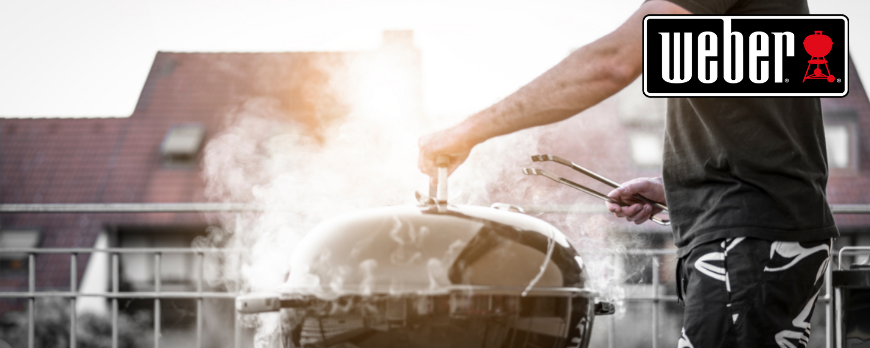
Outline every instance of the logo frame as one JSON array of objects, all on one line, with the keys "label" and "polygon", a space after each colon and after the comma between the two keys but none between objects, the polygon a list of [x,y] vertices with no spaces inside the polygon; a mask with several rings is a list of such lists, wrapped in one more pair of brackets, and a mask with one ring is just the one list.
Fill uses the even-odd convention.
[{"label": "logo frame", "polygon": [[[756,97],[844,97],[848,95],[849,91],[849,18],[844,15],[821,14],[795,15],[699,15],[695,14],[685,15],[666,15],[650,14],[643,17],[642,33],[643,37],[642,60],[643,65],[641,78],[643,94],[647,97],[652,98],[693,97],[723,97],[727,98]],[[840,19],[844,21],[845,44],[843,48],[843,57],[844,77],[842,81],[845,87],[843,93],[788,93],[772,92],[768,93],[714,92],[687,93],[671,92],[649,92],[648,87],[648,80],[649,73],[647,56],[648,52],[647,33],[649,19],[733,19],[741,20],[748,19],[811,19],[809,18],[826,19]],[[802,39],[796,39],[794,51],[802,51],[803,47],[799,46]]]}]

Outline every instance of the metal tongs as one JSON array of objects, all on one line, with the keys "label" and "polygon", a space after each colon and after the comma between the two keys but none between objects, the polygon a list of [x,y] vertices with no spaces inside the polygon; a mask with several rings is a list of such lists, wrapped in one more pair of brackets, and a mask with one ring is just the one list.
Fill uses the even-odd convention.
[{"label": "metal tongs", "polygon": [[[606,195],[584,186],[541,169],[529,168],[522,168],[523,173],[527,175],[538,175],[546,177],[552,180],[591,195],[601,200],[623,206],[628,206],[620,201],[615,201],[611,199]],[[536,155],[531,157],[533,162],[537,162],[552,161],[569,167],[611,187],[616,188],[621,188],[619,184],[578,165],[572,162],[557,156],[545,154],[546,155]],[[635,193],[634,198],[661,209],[667,213],[668,209],[666,205],[649,199]],[[649,219],[658,224],[665,226],[669,226],[671,222],[652,215]]]}]

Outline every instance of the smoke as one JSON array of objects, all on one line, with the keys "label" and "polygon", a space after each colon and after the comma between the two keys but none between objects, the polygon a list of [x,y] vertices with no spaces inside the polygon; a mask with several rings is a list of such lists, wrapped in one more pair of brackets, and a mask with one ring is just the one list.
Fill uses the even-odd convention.
[{"label": "smoke", "polygon": [[[208,283],[244,293],[275,290],[284,280],[290,268],[288,261],[300,240],[316,225],[338,215],[365,208],[414,203],[414,190],[426,193],[428,179],[417,170],[418,137],[446,126],[441,122],[424,118],[413,92],[417,81],[403,73],[414,60],[390,50],[342,61],[331,60],[313,64],[328,75],[327,91],[305,93],[310,104],[335,103],[346,105],[347,113],[337,118],[320,118],[316,125],[303,121],[283,104],[280,98],[267,96],[248,99],[226,113],[224,129],[205,145],[203,176],[206,183],[206,196],[210,201],[252,203],[264,207],[262,211],[218,215],[217,227],[211,228],[207,237],[194,242],[198,247],[221,247],[242,252],[228,255],[206,254],[205,276]],[[556,186],[549,195],[540,194],[543,180],[523,176],[519,169],[530,164],[529,156],[539,153],[539,138],[557,133],[558,127],[542,127],[493,139],[476,147],[467,161],[450,179],[450,202],[460,204],[489,205],[496,202],[546,204],[565,199],[567,190]],[[610,219],[568,215],[559,217],[558,225],[568,226],[574,244],[619,252],[620,245],[608,236]],[[620,283],[625,276],[617,264],[604,257],[593,256],[585,260],[595,288],[609,298],[623,298]],[[278,315],[260,315],[246,318],[246,324],[258,328],[257,342],[270,342],[280,327]]]},{"label": "smoke", "polygon": [[[573,232],[570,236],[572,244],[576,246],[582,246],[581,252],[589,278],[589,286],[599,292],[599,297],[616,305],[617,311],[616,316],[621,317],[625,312],[624,299],[626,295],[623,284],[627,276],[625,266],[623,262],[626,250],[626,243],[612,233],[612,221],[601,215],[596,215],[589,217],[577,214],[570,214],[565,217],[565,222],[569,230]],[[643,270],[632,270],[638,272]]]},{"label": "smoke", "polygon": [[450,198],[452,202],[458,202],[463,204],[482,205],[488,206],[497,202],[533,204],[547,203],[543,197],[532,197],[532,202],[526,199],[529,193],[536,187],[540,187],[541,182],[521,174],[521,167],[526,166],[531,163],[530,156],[538,153],[538,147],[539,139],[544,130],[540,128],[534,128],[489,140],[475,147],[466,162],[456,170],[450,179]]},{"label": "smoke", "polygon": [[[300,239],[317,224],[332,217],[359,209],[381,206],[414,203],[414,191],[426,187],[426,178],[416,169],[417,139],[422,133],[419,109],[408,85],[415,82],[404,73],[413,62],[413,55],[390,48],[366,54],[347,55],[341,59],[329,54],[295,66],[311,70],[309,75],[324,76],[314,88],[306,84],[305,72],[290,72],[287,76],[305,81],[297,88],[303,89],[302,100],[283,101],[281,95],[249,98],[225,114],[223,130],[210,139],[204,149],[203,177],[206,184],[206,196],[210,201],[251,203],[263,207],[262,211],[217,215],[216,227],[211,228],[207,237],[194,242],[198,247],[219,247],[242,252],[238,254],[207,254],[204,277],[213,286],[223,285],[232,291],[249,292],[272,291],[284,281],[290,266],[288,261]],[[278,316],[265,314],[245,318],[246,325],[258,328],[257,346],[269,346],[280,326]],[[272,68],[257,75],[262,80],[282,71]],[[314,105],[299,112],[300,105]]]}]

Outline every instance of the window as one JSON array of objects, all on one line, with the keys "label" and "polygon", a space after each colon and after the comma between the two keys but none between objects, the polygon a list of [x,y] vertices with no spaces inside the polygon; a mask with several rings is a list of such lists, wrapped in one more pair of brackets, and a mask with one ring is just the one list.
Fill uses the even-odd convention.
[{"label": "window", "polygon": [[663,161],[663,141],[662,136],[654,132],[636,131],[631,133],[629,138],[632,158],[634,163],[639,166],[661,166]]},{"label": "window", "polygon": [[[115,245],[121,248],[189,248],[196,237],[204,234],[206,226],[132,226],[116,228],[114,235]],[[195,291],[197,278],[196,265],[196,258],[193,254],[165,252],[160,255],[160,290],[166,292]],[[153,253],[125,253],[120,256],[119,272],[120,276],[120,291],[155,291],[155,258]],[[160,301],[161,309],[161,321],[176,328],[187,327],[195,322],[196,301],[191,299],[165,299]],[[123,311],[128,313],[143,312],[153,314],[154,302],[148,299],[125,299]],[[215,291],[205,282],[203,286],[205,291]]]},{"label": "window", "polygon": [[203,140],[205,132],[204,128],[200,125],[185,125],[181,126],[176,126],[169,129],[161,145],[160,149],[164,165],[170,167],[179,167],[184,168],[195,167],[196,160],[198,152]]},{"label": "window", "polygon": [[[118,230],[117,239],[119,248],[189,248],[196,236],[203,234],[204,228],[164,227],[166,228],[129,227]],[[163,291],[188,291],[195,288],[194,255],[185,253],[163,253],[161,257],[161,287]],[[121,255],[121,276],[126,287],[135,291],[152,291],[154,286],[154,254],[149,254],[126,253]]]},{"label": "window", "polygon": [[829,168],[849,168],[851,151],[850,150],[850,128],[845,124],[833,124],[831,125],[825,125],[825,135]]},{"label": "window", "polygon": [[[38,247],[41,233],[37,230],[7,230],[0,232],[0,248],[4,249],[17,248],[34,248]],[[11,273],[24,272],[27,270],[27,254],[23,253],[19,254],[9,254],[5,253],[0,255],[0,275]]]},{"label": "window", "polygon": [[832,174],[842,174],[857,173],[859,156],[858,152],[857,115],[854,111],[840,111],[838,112],[828,112],[824,113],[824,132],[827,152],[828,166]]}]

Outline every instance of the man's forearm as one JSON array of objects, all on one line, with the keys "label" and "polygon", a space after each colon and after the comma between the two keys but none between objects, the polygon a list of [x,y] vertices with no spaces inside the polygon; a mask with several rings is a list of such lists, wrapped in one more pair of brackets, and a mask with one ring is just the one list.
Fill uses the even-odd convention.
[{"label": "man's forearm", "polygon": [[[566,119],[598,103],[622,89],[640,74],[641,60],[640,51],[635,49],[620,36],[626,34],[617,31],[577,50],[561,62],[516,92],[494,105],[470,117],[461,125],[474,143],[479,143],[493,137],[510,133],[526,128],[553,123]],[[639,32],[636,40],[640,40]]]},{"label": "man's forearm", "polygon": [[462,135],[471,146],[491,138],[527,128],[561,121],[579,113],[611,96],[629,84],[640,75],[642,67],[642,21],[646,14],[691,14],[684,9],[668,1],[647,1],[615,31],[574,52],[561,62],[519,90],[498,103],[470,117],[457,127]]},{"label": "man's forearm", "polygon": [[573,53],[557,65],[518,91],[493,106],[470,117],[458,125],[421,137],[419,141],[420,151],[418,166],[422,172],[434,178],[437,174],[436,158],[443,155],[451,157],[449,169],[451,173],[467,159],[475,145],[493,137],[510,133],[523,129],[564,120],[596,104],[621,90],[639,75],[642,67],[642,22],[645,15],[652,14],[689,14],[686,10],[668,1],[645,1],[636,12],[615,31]]}]

